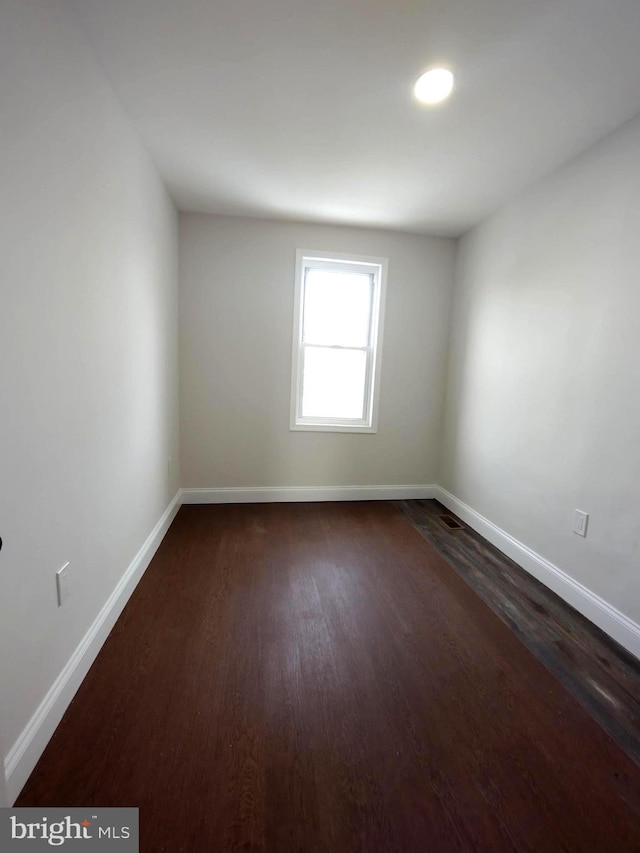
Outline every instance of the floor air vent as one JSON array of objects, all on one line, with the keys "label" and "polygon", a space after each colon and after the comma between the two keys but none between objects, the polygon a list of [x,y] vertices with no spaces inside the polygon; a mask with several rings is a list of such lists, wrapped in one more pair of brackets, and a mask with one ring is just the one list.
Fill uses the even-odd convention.
[{"label": "floor air vent", "polygon": [[464,529],[464,527],[457,518],[447,514],[442,515],[438,516],[438,521],[446,528],[450,530],[460,530]]}]

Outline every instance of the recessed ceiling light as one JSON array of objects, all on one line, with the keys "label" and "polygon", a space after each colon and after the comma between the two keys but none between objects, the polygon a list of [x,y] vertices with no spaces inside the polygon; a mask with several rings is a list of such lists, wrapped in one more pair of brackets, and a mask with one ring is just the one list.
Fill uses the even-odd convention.
[{"label": "recessed ceiling light", "polygon": [[427,104],[436,104],[444,100],[451,94],[454,83],[454,76],[450,70],[443,68],[434,68],[421,75],[415,84],[414,89],[415,97],[421,102]]}]

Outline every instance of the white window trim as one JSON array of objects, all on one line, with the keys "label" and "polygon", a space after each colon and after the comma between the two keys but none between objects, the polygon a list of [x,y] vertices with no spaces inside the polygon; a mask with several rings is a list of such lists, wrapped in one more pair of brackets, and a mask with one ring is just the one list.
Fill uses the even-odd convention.
[{"label": "white window trim", "polygon": [[[388,263],[387,258],[303,250],[299,249],[296,253],[291,395],[290,430],[297,431],[360,433],[377,433],[380,390],[384,317]],[[367,371],[368,382],[365,391],[365,409],[366,417],[361,420],[330,418],[303,418],[300,411],[302,399],[303,361],[302,322],[303,301],[302,294],[305,268],[308,261],[341,264],[355,271],[359,265],[362,271],[375,274],[372,301],[371,332],[370,367]]]}]

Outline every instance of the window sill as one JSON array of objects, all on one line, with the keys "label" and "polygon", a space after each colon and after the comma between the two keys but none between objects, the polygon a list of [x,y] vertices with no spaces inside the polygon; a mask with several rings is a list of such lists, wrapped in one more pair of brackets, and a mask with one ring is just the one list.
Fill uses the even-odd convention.
[{"label": "window sill", "polygon": [[290,431],[328,432],[353,433],[357,433],[372,434],[377,433],[377,427],[368,425],[328,424],[330,423],[298,423],[294,424],[290,424]]}]

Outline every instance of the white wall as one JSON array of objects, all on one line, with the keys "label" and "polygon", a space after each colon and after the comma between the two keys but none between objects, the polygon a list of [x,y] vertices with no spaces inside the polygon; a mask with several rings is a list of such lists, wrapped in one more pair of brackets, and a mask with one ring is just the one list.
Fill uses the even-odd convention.
[{"label": "white wall", "polygon": [[[0,407],[0,534],[5,542],[0,557],[0,724],[5,751],[11,748],[178,489],[177,346],[177,217],[172,204],[62,0],[4,0],[0,17],[0,186]],[[56,606],[54,571],[70,560],[71,596],[61,609]],[[172,476],[168,477],[167,456],[175,460]]]},{"label": "white wall", "polygon": [[[640,122],[635,121],[551,177],[461,239],[458,259],[441,482],[449,491],[635,621],[640,623],[640,238]],[[571,532],[575,507],[591,513],[587,539]]]},{"label": "white wall", "polygon": [[[182,486],[189,487],[317,486],[420,484],[434,483],[440,447],[445,357],[455,243],[451,240],[358,229],[192,214],[180,215],[180,366]],[[289,431],[289,419],[295,254],[297,248],[382,256],[389,258],[378,433],[361,435]]]},{"label": "white wall", "polygon": [[[0,766],[0,808],[5,808],[10,805],[6,782],[5,774],[1,765]],[[0,757],[4,755],[2,744],[0,742]]]}]

